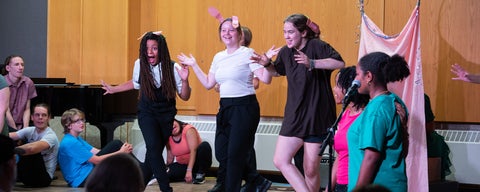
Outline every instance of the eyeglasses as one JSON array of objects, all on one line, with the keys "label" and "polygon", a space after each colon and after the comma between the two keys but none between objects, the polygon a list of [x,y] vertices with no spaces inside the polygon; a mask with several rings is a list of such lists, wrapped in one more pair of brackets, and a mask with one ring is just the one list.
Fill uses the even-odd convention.
[{"label": "eyeglasses", "polygon": [[82,118],[76,120],[72,120],[71,124],[75,124],[84,123],[86,122],[86,120]]}]

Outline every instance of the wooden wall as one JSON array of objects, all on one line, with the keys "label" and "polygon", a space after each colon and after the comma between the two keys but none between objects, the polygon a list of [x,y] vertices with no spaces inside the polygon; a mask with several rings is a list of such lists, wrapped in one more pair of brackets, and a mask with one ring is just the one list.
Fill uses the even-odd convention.
[{"label": "wooden wall", "polygon": [[[138,56],[139,41],[135,40],[144,32],[161,30],[167,39],[172,59],[182,52],[194,55],[204,71],[208,72],[213,55],[224,48],[218,36],[218,22],[208,14],[207,9],[211,6],[218,8],[224,17],[239,16],[241,24],[250,27],[253,32],[253,41],[251,47],[262,53],[273,45],[280,46],[284,45],[283,32],[283,19],[291,13],[303,13],[319,24],[322,32],[321,38],[329,43],[341,53],[347,65],[355,65],[357,60],[360,17],[358,0],[328,0],[324,1],[312,0],[297,1],[289,0],[245,0],[241,1],[225,0],[103,0],[99,1],[91,0],[49,0],[48,17],[47,77],[66,77],[67,81],[82,84],[99,84],[101,79],[116,85],[130,79],[134,61]],[[437,121],[455,121],[480,122],[480,114],[478,100],[480,93],[480,86],[451,80],[450,64],[458,62],[473,73],[480,73],[480,51],[479,38],[476,34],[480,30],[479,18],[480,1],[472,0],[443,0],[439,1],[422,1],[420,10],[421,20],[422,56],[425,92],[430,95]],[[366,0],[365,10],[369,17],[388,34],[397,34],[403,27],[416,4],[415,0],[399,1],[377,0]],[[193,91],[191,99],[186,102],[180,101],[177,106],[180,114],[216,114],[218,107],[218,94],[212,90],[208,91],[203,88],[191,70],[190,80]],[[257,92],[257,96],[260,102],[262,116],[282,116],[285,103],[287,82],[284,77],[274,79],[271,85],[261,85]]]}]

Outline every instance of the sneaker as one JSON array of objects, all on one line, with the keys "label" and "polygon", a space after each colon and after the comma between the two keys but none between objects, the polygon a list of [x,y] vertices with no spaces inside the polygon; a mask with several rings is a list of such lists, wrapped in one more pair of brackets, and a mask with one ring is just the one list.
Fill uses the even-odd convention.
[{"label": "sneaker", "polygon": [[154,185],[152,184],[158,183],[156,178],[151,179],[148,183],[147,186]]},{"label": "sneaker", "polygon": [[201,184],[205,183],[205,174],[203,173],[197,173],[194,179],[193,180],[193,184]]}]

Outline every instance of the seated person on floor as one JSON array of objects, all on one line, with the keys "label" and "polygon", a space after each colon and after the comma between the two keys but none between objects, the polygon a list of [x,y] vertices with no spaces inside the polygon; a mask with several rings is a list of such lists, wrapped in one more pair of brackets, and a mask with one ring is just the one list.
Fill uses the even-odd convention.
[{"label": "seated person on floor", "polygon": [[83,112],[75,108],[73,108],[64,112],[61,118],[61,123],[64,128],[64,133],[65,135],[60,144],[58,155],[59,164],[64,178],[70,187],[83,187],[88,177],[94,168],[95,164],[96,166],[106,158],[115,154],[125,153],[130,154],[132,151],[132,145],[128,143],[123,143],[118,140],[114,140],[108,143],[104,148],[100,150],[92,146],[79,136],[85,129],[85,116]]},{"label": "seated person on floor", "polygon": [[188,183],[192,183],[197,184],[204,183],[206,171],[211,167],[212,161],[212,149],[208,142],[202,140],[196,128],[189,124],[175,119],[173,126],[172,134],[169,138],[167,146],[167,171],[171,182],[172,181],[185,181]]},{"label": "seated person on floor", "polygon": [[57,156],[59,145],[58,139],[54,131],[49,127],[50,113],[50,109],[48,105],[43,103],[35,105],[31,116],[34,126],[24,128],[15,132],[10,132],[9,135],[13,140],[22,140],[25,144],[22,145],[15,148],[16,153],[19,155],[19,160],[17,166],[18,179],[27,186],[32,187],[44,187],[49,186],[54,176],[57,164]]},{"label": "seated person on floor", "polygon": [[145,188],[142,172],[140,168],[140,165],[136,159],[132,156],[128,154],[117,154],[109,157],[104,160],[94,168],[92,174],[88,177],[85,188],[89,192],[143,192]]},{"label": "seated person on floor", "polygon": [[432,110],[429,96],[425,94],[425,119],[427,143],[427,153],[429,158],[434,157],[440,157],[441,161],[441,166],[440,179],[445,181],[445,177],[451,173],[450,168],[449,168],[452,164],[449,157],[450,150],[448,146],[444,141],[444,137],[440,135],[435,131],[434,122],[435,117]]}]

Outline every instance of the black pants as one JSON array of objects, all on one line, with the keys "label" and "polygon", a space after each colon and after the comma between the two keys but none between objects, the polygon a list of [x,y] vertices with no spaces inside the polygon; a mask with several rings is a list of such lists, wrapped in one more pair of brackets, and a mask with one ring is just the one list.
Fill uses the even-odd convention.
[{"label": "black pants", "polygon": [[19,180],[25,185],[31,187],[45,187],[49,186],[52,180],[51,176],[49,174],[46,169],[44,160],[40,152],[32,155],[20,156],[19,161],[17,165],[17,172]]},{"label": "black pants", "polygon": [[[103,147],[96,155],[99,156],[112,153],[117,151],[122,147],[123,143],[122,141],[118,140],[112,140]],[[84,187],[87,181],[89,176],[85,177],[87,178],[77,187]],[[90,173],[91,175],[91,172]]]},{"label": "black pants", "polygon": [[[195,163],[192,171],[192,175],[194,178],[196,173],[203,173],[205,174],[211,166],[212,162],[212,151],[211,147],[209,143],[205,141],[203,141],[198,147],[195,159]],[[168,174],[170,181],[185,181],[186,170],[188,165],[189,164],[180,164],[176,162],[168,166]]]},{"label": "black pants", "polygon": [[217,115],[217,127],[215,141],[216,157],[220,164],[225,165],[225,175],[219,175],[219,177],[225,177],[225,191],[240,191],[242,176],[247,165],[247,159],[252,148],[253,148],[255,133],[260,119],[259,106],[255,95],[246,96],[237,98],[222,98],[220,101],[220,109]]}]

